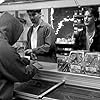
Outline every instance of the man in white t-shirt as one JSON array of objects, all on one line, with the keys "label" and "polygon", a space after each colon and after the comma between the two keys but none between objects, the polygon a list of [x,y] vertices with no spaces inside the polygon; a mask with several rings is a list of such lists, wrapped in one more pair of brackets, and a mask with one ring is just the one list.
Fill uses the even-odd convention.
[{"label": "man in white t-shirt", "polygon": [[56,54],[55,50],[56,52],[55,44],[56,38],[54,30],[51,26],[51,25],[43,21],[41,17],[41,9],[37,10],[27,10],[27,12],[32,23],[32,25],[29,30],[27,36],[27,48],[25,52],[25,53],[30,54],[32,53],[36,55],[38,61],[52,62],[56,62]]}]

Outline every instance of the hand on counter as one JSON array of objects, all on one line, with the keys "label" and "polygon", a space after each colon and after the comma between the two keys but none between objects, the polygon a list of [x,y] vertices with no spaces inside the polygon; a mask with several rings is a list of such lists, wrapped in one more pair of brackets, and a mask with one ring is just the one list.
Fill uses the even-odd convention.
[{"label": "hand on counter", "polygon": [[36,54],[36,53],[39,48],[35,48],[33,49],[28,49],[24,51],[25,55],[30,55],[32,53]]},{"label": "hand on counter", "polygon": [[26,74],[34,75],[38,72],[38,68],[35,66],[30,62],[30,64],[26,66],[26,70],[25,68]]}]

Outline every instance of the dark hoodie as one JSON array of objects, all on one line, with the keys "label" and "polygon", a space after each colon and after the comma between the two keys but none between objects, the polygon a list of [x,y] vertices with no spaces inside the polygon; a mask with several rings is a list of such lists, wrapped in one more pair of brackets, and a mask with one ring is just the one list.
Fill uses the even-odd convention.
[{"label": "dark hoodie", "polygon": [[32,78],[35,73],[34,69],[32,74],[26,74],[25,71],[25,67],[26,67],[24,63],[22,61],[19,55],[12,46],[18,39],[20,36],[23,30],[23,25],[14,17],[7,12],[5,12],[0,18],[0,100],[10,100],[11,96],[12,98],[13,92],[14,82],[22,82],[27,81]]}]

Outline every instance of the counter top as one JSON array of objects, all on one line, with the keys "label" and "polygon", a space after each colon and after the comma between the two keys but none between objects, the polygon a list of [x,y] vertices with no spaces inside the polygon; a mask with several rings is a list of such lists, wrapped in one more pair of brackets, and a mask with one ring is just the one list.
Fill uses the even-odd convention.
[{"label": "counter top", "polygon": [[100,77],[95,76],[91,76],[83,74],[80,74],[68,72],[61,72],[57,70],[57,63],[53,63],[39,62],[43,67],[43,69],[39,69],[39,71],[34,78],[35,79],[40,79],[49,81],[58,82],[63,81],[61,80],[66,80],[65,83],[66,84],[79,86],[84,87],[95,89],[99,89],[100,91]]},{"label": "counter top", "polygon": [[62,82],[60,81],[65,80],[65,83],[61,86],[56,89],[48,94],[44,97],[43,96],[42,100],[100,100],[100,77],[86,75],[84,74],[79,74],[67,72],[59,72],[57,69],[57,63],[38,62],[42,67],[43,65],[43,69],[39,69],[39,71],[33,79],[28,82],[24,83],[23,83],[17,87],[15,91],[15,95],[20,98],[26,99],[31,100],[36,100],[37,96],[43,93],[53,86],[56,84],[54,83]]}]

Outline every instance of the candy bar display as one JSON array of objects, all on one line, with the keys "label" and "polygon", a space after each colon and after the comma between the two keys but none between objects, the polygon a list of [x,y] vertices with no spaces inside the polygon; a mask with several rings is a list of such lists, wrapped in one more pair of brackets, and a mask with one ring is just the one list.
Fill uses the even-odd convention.
[{"label": "candy bar display", "polygon": [[84,59],[84,70],[85,74],[91,75],[100,76],[100,53],[94,53],[96,52],[93,53],[89,52],[91,53],[86,53]]},{"label": "candy bar display", "polygon": [[68,57],[66,58],[68,59],[58,59],[58,71],[67,72],[77,73],[91,75],[96,76],[100,76],[100,53],[96,52],[91,52],[80,50],[76,51],[71,51]]},{"label": "candy bar display", "polygon": [[66,58],[59,58],[57,59],[58,67],[57,66],[58,71],[64,72],[68,72],[69,70],[70,63],[68,63],[68,57],[64,57]]},{"label": "candy bar display", "polygon": [[69,57],[70,69],[69,67],[70,71],[70,72],[81,73],[85,72],[84,71],[84,66],[83,68],[84,60],[84,54],[85,52],[80,50],[78,51],[71,51]]},{"label": "candy bar display", "polygon": [[82,73],[83,69],[83,66],[77,65],[71,65],[71,63],[69,67],[70,67],[69,71],[70,69],[70,72],[77,73]]}]

